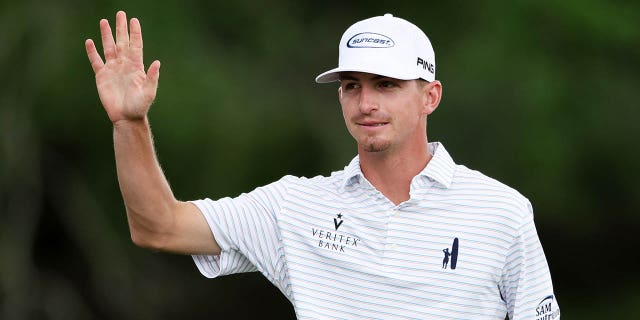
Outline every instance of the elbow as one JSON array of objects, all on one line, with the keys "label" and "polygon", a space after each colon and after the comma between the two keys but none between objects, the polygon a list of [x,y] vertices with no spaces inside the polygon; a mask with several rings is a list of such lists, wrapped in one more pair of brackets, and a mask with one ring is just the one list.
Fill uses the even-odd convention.
[{"label": "elbow", "polygon": [[138,232],[133,231],[135,230],[130,230],[131,240],[133,243],[135,245],[142,248],[148,248],[150,244],[149,241]]},{"label": "elbow", "polygon": [[153,249],[153,241],[150,240],[148,236],[144,236],[142,232],[138,232],[132,229],[130,231],[131,239],[134,245],[146,249]]},{"label": "elbow", "polygon": [[174,219],[171,219],[155,217],[152,219],[148,217],[150,215],[144,215],[127,207],[127,211],[131,241],[137,246],[146,249],[157,251],[164,251],[167,246],[171,233],[171,224],[167,221],[171,221]]},{"label": "elbow", "polygon": [[138,247],[155,251],[163,251],[166,246],[166,241],[162,240],[165,238],[153,233],[137,231],[131,228],[131,239],[133,243]]}]

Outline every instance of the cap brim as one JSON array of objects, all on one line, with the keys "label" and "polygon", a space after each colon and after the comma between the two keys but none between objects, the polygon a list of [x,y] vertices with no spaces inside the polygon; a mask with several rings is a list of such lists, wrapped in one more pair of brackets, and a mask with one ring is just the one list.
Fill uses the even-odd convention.
[{"label": "cap brim", "polygon": [[335,68],[318,75],[314,80],[318,83],[327,83],[334,82],[339,80],[339,73],[347,70],[343,70],[340,68]]},{"label": "cap brim", "polygon": [[[317,76],[315,80],[318,83],[328,83],[332,82],[339,81],[339,76],[341,72],[360,72],[373,74],[403,80],[409,80],[418,79],[420,76],[413,74],[393,74],[390,72],[381,71],[377,67],[376,70],[372,69],[356,67],[338,67],[325,72]],[[429,81],[434,81],[432,80],[426,80]]]}]

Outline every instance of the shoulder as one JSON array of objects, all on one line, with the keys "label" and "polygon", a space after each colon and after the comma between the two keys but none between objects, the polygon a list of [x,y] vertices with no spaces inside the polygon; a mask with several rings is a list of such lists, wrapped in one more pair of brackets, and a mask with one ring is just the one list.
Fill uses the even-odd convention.
[{"label": "shoulder", "polygon": [[532,214],[532,207],[530,201],[517,190],[497,180],[486,175],[479,171],[471,169],[463,165],[456,165],[456,169],[451,188],[455,190],[463,190],[473,196],[476,201],[495,206],[512,214],[516,214],[523,218]]},{"label": "shoulder", "polygon": [[347,179],[344,169],[339,171],[333,171],[329,176],[319,175],[310,177],[287,175],[283,177],[278,181],[276,183],[283,185],[288,189],[313,189],[318,191],[321,190],[337,190],[344,184]]}]

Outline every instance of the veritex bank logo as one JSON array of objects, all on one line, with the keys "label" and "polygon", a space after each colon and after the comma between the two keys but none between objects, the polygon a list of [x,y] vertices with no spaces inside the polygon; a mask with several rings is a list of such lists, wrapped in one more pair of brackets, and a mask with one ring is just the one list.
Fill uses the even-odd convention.
[{"label": "veritex bank logo", "polygon": [[389,48],[395,45],[394,41],[390,38],[384,35],[376,33],[364,32],[366,33],[360,33],[353,36],[347,41],[347,47],[352,48]]},{"label": "veritex bank logo", "polygon": [[357,248],[360,241],[358,237],[340,232],[337,230],[345,223],[342,213],[338,213],[333,219],[333,228],[328,230],[323,228],[318,228],[312,227],[312,236],[317,242],[318,247],[341,253],[345,253],[350,248]]},{"label": "veritex bank logo", "polygon": [[335,230],[337,231],[340,226],[341,226],[343,222],[342,218],[342,214],[340,213],[338,213],[336,218],[333,219],[334,221]]}]

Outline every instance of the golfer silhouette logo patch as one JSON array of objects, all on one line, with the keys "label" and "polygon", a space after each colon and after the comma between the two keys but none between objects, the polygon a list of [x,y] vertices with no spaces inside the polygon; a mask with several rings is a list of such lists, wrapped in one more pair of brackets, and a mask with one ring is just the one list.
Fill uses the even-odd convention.
[{"label": "golfer silhouette logo patch", "polygon": [[457,264],[459,241],[457,237],[453,240],[452,246],[450,251],[449,248],[447,248],[443,249],[444,256],[442,266],[443,270],[444,269],[450,268],[452,270],[456,269],[457,265]]}]

